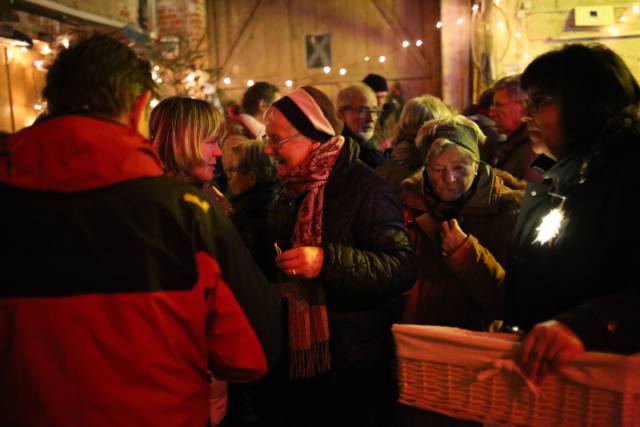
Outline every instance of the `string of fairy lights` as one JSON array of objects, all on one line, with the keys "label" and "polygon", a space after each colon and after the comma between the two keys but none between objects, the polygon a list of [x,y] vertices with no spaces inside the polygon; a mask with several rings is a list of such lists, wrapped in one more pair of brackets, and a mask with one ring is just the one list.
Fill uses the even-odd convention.
[{"label": "string of fairy lights", "polygon": [[[33,40],[33,47],[28,47],[16,42],[6,47],[6,56],[7,66],[17,62],[27,70],[31,68],[34,89],[38,100],[33,105],[33,119],[40,113],[46,110],[46,102],[42,99],[40,94],[48,64],[60,50],[68,48],[73,41],[72,36],[62,34],[49,41]],[[511,2],[507,0],[493,0],[492,8],[498,11],[490,25],[494,34],[506,33],[504,37],[493,37],[506,47],[498,55],[498,61],[504,57],[512,44],[515,54],[521,62],[522,69],[531,57],[528,46],[528,39],[525,32],[526,22],[525,3],[531,8],[531,1]],[[234,84],[234,78],[230,75],[224,75],[216,82],[205,70],[195,66],[179,79],[191,96],[204,98],[208,95],[216,92],[216,88],[250,87],[257,81],[256,77],[243,79],[237,78],[238,83]],[[390,53],[366,54],[353,64],[335,67],[325,66],[320,74],[346,76],[359,66],[375,62],[382,64],[392,61],[395,56],[406,50],[425,48],[428,44],[424,39],[407,39],[401,41],[400,48]],[[615,6],[618,12],[615,25],[600,29],[600,33],[614,37],[623,36],[627,25],[638,20],[640,13],[640,4]],[[482,1],[472,4],[469,16],[459,16],[449,22],[437,21],[435,25],[437,31],[449,26],[473,25],[482,11]],[[166,77],[167,70],[157,64],[152,67],[152,77],[160,88],[170,83]],[[288,88],[301,83],[305,78],[286,78],[281,82]],[[511,6],[518,5],[516,13],[510,14],[506,12],[507,3]],[[160,100],[152,99],[152,106],[156,105]]]}]

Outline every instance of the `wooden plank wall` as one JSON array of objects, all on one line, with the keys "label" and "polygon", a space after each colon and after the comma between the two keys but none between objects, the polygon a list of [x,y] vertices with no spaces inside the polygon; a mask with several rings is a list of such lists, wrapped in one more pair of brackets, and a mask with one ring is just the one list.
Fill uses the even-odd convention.
[{"label": "wooden plank wall", "polygon": [[[239,100],[247,87],[246,80],[267,81],[278,85],[284,95],[290,91],[284,83],[288,78],[294,82],[293,88],[304,85],[313,85],[325,91],[333,100],[340,89],[359,81],[371,71],[386,77],[390,84],[400,83],[406,99],[425,93],[441,95],[440,35],[436,27],[439,15],[439,2],[432,0],[214,0],[208,2],[208,21],[211,65],[217,70],[218,86],[223,99]],[[331,34],[332,71],[327,75],[320,69],[306,69],[305,50],[305,34]],[[411,47],[403,48],[401,42],[406,39],[411,42]],[[231,77],[231,85],[222,82],[223,77]],[[343,76],[337,71],[343,66],[348,73]],[[383,64],[377,60],[382,54],[387,58]],[[423,41],[422,46],[416,47],[414,42],[419,39]],[[371,59],[366,63],[365,56]]]}]

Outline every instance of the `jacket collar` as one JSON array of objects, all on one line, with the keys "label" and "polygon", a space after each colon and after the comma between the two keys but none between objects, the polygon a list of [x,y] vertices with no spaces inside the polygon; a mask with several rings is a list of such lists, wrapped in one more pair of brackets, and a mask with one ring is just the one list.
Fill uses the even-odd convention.
[{"label": "jacket collar", "polygon": [[52,118],[24,129],[10,136],[0,152],[0,184],[33,190],[63,192],[75,192],[99,188],[125,181],[144,177],[159,176],[163,174],[162,165],[150,142],[144,139],[140,134],[121,124],[85,116],[69,115]]}]

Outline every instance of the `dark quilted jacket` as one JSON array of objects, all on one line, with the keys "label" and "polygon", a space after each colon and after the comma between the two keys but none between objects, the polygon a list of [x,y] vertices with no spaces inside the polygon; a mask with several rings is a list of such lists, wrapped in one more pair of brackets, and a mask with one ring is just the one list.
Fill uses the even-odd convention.
[{"label": "dark quilted jacket", "polygon": [[[414,253],[404,227],[401,206],[393,190],[358,158],[358,145],[348,139],[334,167],[325,190],[322,245],[324,250],[324,262],[320,276],[316,280],[320,281],[326,290],[333,364],[335,368],[354,366],[361,367],[387,365],[392,351],[390,325],[396,319],[398,297],[411,287],[416,277],[416,263]],[[280,193],[276,198],[269,216],[270,245],[276,240],[283,250],[290,248],[295,217],[301,200],[290,200]],[[267,269],[275,281],[279,273],[272,263]]]}]

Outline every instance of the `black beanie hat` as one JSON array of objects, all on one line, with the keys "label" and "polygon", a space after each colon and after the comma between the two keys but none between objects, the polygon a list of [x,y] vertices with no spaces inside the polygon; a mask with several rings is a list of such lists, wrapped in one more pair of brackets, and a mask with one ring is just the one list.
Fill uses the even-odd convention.
[{"label": "black beanie hat", "polygon": [[375,92],[379,92],[388,91],[388,87],[387,82],[385,78],[377,74],[372,74],[367,75],[363,80],[363,82],[373,89]]}]

